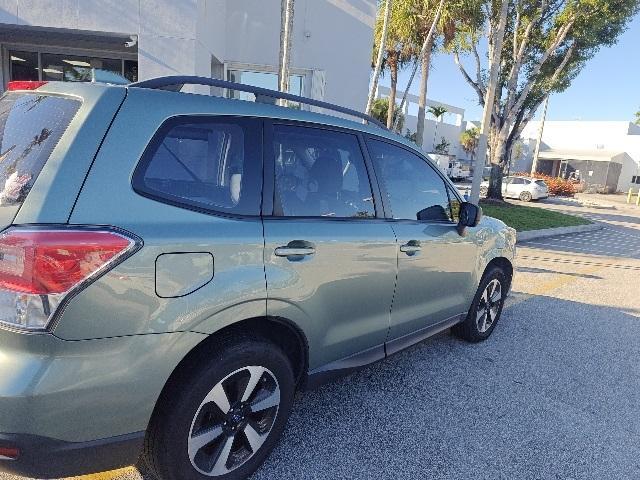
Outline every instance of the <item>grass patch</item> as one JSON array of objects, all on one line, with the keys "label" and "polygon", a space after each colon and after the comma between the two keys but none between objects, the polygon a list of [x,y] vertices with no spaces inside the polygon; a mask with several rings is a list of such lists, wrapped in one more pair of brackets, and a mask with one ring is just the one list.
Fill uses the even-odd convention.
[{"label": "grass patch", "polygon": [[499,219],[509,226],[519,231],[523,231],[563,227],[583,225],[592,223],[590,221],[583,218],[537,207],[531,207],[515,205],[505,202],[490,201],[485,200],[480,203],[485,215]]}]

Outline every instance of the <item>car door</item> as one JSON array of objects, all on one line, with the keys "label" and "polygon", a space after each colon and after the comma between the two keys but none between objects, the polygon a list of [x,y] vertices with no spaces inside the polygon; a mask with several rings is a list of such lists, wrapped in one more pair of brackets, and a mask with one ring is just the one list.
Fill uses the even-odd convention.
[{"label": "car door", "polygon": [[265,194],[264,234],[265,238],[265,268],[268,294],[267,309],[270,316],[289,319],[301,327],[307,335],[309,350],[309,366],[313,373],[335,361],[333,368],[339,368],[340,360],[353,356],[348,362],[353,367],[362,353],[362,364],[384,357],[384,343],[388,329],[397,269],[395,236],[391,227],[382,217],[382,211],[376,202],[359,134],[340,130],[296,124],[274,123],[266,127],[266,153],[265,192],[272,191],[273,195]]},{"label": "car door", "polygon": [[506,192],[508,197],[517,198],[519,197],[525,186],[525,182],[524,179],[517,177],[511,177],[509,184],[507,186]]},{"label": "car door", "polygon": [[367,137],[367,145],[385,203],[385,213],[396,235],[398,243],[398,278],[391,316],[391,322],[387,352],[392,353],[439,328],[444,328],[457,320],[469,307],[469,291],[472,283],[478,248],[474,241],[474,236],[463,237],[458,233],[456,217],[459,211],[460,197],[438,171],[423,157],[403,146],[375,137]]}]

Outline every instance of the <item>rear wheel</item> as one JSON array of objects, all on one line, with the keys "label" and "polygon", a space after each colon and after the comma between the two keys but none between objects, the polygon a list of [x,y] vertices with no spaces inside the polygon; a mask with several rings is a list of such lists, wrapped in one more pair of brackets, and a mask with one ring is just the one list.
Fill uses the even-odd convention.
[{"label": "rear wheel", "polygon": [[520,193],[519,197],[521,201],[528,202],[532,200],[532,195],[530,192],[524,191]]},{"label": "rear wheel", "polygon": [[492,267],[483,277],[466,318],[463,322],[453,327],[453,333],[463,339],[472,342],[478,342],[487,339],[493,331],[500,317],[508,288],[508,279],[503,270],[498,267]]},{"label": "rear wheel", "polygon": [[480,190],[480,196],[485,197],[487,196],[488,192],[488,188],[486,187],[481,187]]},{"label": "rear wheel", "polygon": [[190,380],[174,382],[154,416],[146,442],[144,460],[154,474],[162,480],[179,480],[206,479],[237,480],[247,478],[261,465],[276,444],[283,430],[290,412],[295,388],[294,374],[287,358],[277,346],[258,339],[238,340],[217,354],[203,360],[198,367],[189,370]]}]

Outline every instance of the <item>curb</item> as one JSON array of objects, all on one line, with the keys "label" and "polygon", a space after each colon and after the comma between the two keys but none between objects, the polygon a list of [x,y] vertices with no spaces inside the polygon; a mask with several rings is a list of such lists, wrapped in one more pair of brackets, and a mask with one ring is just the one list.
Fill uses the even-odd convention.
[{"label": "curb", "polygon": [[587,232],[600,230],[604,228],[603,224],[597,223],[567,227],[563,227],[526,231],[517,233],[517,243],[543,238],[560,235]]}]

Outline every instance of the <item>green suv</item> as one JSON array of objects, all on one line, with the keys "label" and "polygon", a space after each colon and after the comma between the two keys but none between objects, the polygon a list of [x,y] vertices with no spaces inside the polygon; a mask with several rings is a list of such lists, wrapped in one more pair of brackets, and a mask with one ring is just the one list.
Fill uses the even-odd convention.
[{"label": "green suv", "polygon": [[[169,77],[123,86],[15,81],[0,100],[0,363],[0,471],[47,478],[85,474],[143,462],[162,480],[246,478],[260,466],[283,433],[296,390],[311,388],[334,377],[382,359],[447,328],[471,343],[488,338],[497,324],[512,279],[516,232],[462,200],[452,183],[414,146],[358,112],[310,99],[204,78]],[[179,92],[185,82],[242,91],[256,96],[253,102]],[[315,112],[320,107],[359,117],[359,122]],[[294,101],[296,109],[277,106],[275,102]]]}]

